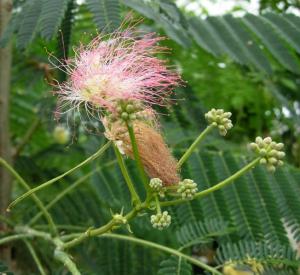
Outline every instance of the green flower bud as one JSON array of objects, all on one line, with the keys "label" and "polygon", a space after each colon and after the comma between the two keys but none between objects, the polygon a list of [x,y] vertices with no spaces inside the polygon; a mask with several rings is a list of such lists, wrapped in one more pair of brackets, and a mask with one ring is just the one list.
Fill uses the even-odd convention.
[{"label": "green flower bud", "polygon": [[132,104],[128,104],[126,107],[126,111],[129,113],[133,113],[135,110],[134,106]]},{"label": "green flower bud", "polygon": [[162,230],[168,227],[171,223],[171,216],[167,213],[169,212],[165,211],[161,213],[157,213],[156,215],[152,215],[150,221],[153,227],[159,229],[157,230]]},{"label": "green flower bud", "polygon": [[124,111],[121,115],[121,118],[124,120],[128,120],[129,116],[129,114],[125,112]]},{"label": "green flower bud", "polygon": [[149,185],[153,191],[160,191],[160,190],[163,186],[162,180],[158,178],[152,178],[150,181]]},{"label": "green flower bud", "polygon": [[283,143],[277,143],[273,141],[272,141],[271,137],[267,137],[263,139],[260,137],[255,138],[255,143],[250,143],[249,147],[252,150],[258,155],[263,158],[260,159],[260,164],[262,164],[266,165],[268,171],[274,172],[276,170],[276,166],[280,166],[284,164],[283,163],[282,159],[284,158],[285,154],[282,150],[284,146]]},{"label": "green flower bud", "polygon": [[183,181],[179,182],[178,186],[177,193],[180,193],[183,199],[192,199],[197,192],[198,190],[197,185],[193,180],[189,179],[184,179]]},{"label": "green flower bud", "polygon": [[70,135],[70,133],[68,129],[60,125],[57,125],[53,131],[53,137],[56,143],[57,142],[59,144],[65,144],[69,141]]},{"label": "green flower bud", "polygon": [[229,118],[231,117],[231,113],[229,112],[224,112],[224,110],[222,109],[212,109],[207,113],[206,112],[205,117],[209,124],[214,126],[218,127],[219,131],[220,134],[225,136],[228,133],[226,132],[234,126]]}]

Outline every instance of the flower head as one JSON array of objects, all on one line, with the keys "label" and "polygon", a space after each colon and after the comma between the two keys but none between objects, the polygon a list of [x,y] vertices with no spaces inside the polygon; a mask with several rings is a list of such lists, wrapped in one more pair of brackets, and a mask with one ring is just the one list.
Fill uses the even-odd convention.
[{"label": "flower head", "polygon": [[224,136],[228,133],[226,132],[233,127],[232,120],[231,122],[230,118],[232,114],[229,112],[224,112],[224,110],[222,109],[214,109],[214,108],[205,114],[205,117],[209,124],[218,127],[219,131],[220,134]]},{"label": "flower head", "polygon": [[74,58],[67,61],[65,68],[70,77],[69,80],[59,85],[60,107],[70,106],[74,108],[78,107],[83,104],[88,108],[103,108],[113,113],[116,108],[116,103],[121,100],[130,101],[140,101],[143,105],[160,104],[164,101],[166,96],[180,81],[179,75],[175,72],[169,69],[164,60],[159,59],[155,55],[166,50],[156,44],[162,39],[162,37],[155,37],[153,33],[148,34],[144,34],[136,30],[132,27],[130,27],[123,31],[119,30],[109,35],[103,35],[96,38],[86,47],[81,47],[77,50]]},{"label": "flower head", "polygon": [[263,139],[262,137],[257,137],[254,142],[250,143],[250,149],[254,151],[257,155],[261,157],[260,162],[262,164],[266,165],[267,169],[272,172],[274,172],[275,171],[277,166],[282,166],[283,164],[283,160],[281,160],[285,157],[285,153],[283,151],[284,144],[282,143],[277,143],[273,141],[271,137],[267,137]]},{"label": "flower head", "polygon": [[168,213],[168,211],[165,211],[161,213],[157,213],[156,215],[151,215],[151,217],[150,221],[153,227],[159,229],[157,230],[162,230],[170,226],[171,222],[171,217]]}]

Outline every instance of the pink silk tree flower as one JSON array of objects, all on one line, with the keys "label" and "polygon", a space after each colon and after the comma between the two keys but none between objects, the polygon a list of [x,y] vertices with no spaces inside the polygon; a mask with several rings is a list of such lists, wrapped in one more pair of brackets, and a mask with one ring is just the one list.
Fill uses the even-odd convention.
[{"label": "pink silk tree flower", "polygon": [[165,61],[154,56],[158,53],[166,52],[166,48],[156,45],[163,37],[155,37],[154,33],[145,34],[136,30],[131,26],[124,31],[119,30],[109,35],[103,35],[96,38],[86,47],[82,46],[76,50],[74,58],[67,61],[64,67],[69,76],[69,80],[63,83],[58,85],[58,93],[59,97],[58,112],[67,107],[67,111],[84,105],[87,111],[91,110],[107,110],[113,113],[119,100],[127,101],[138,101],[144,105],[150,106],[154,104],[158,104],[163,105],[167,97],[174,87],[180,84],[181,80],[180,76],[167,65]]}]

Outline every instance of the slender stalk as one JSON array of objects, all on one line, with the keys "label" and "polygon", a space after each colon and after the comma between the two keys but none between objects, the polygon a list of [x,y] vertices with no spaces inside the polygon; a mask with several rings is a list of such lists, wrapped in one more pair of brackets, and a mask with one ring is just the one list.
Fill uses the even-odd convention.
[{"label": "slender stalk", "polygon": [[32,238],[32,236],[28,234],[24,233],[25,234],[17,234],[10,236],[5,237],[0,239],[0,245],[1,245],[14,241],[26,238]]},{"label": "slender stalk", "polygon": [[50,234],[46,232],[37,230],[34,229],[26,226],[16,226],[15,228],[15,232],[23,234],[27,234],[28,236],[41,238],[47,241],[54,242],[54,240]]},{"label": "slender stalk", "polygon": [[46,275],[46,273],[36,253],[33,247],[28,241],[24,239],[23,241],[24,241],[29,251],[32,256],[32,257],[34,260],[41,275]]},{"label": "slender stalk", "polygon": [[147,197],[149,196],[150,192],[150,188],[148,182],[147,176],[146,176],[144,168],[139,155],[138,147],[134,132],[133,126],[129,123],[127,123],[127,127],[129,134],[132,146],[133,154],[134,154],[134,158],[136,162],[137,166],[139,172],[143,183],[147,192]]},{"label": "slender stalk", "polygon": [[56,259],[64,264],[73,275],[81,275],[80,271],[77,268],[75,263],[73,262],[68,254],[60,250],[56,249],[54,255],[55,259]]},{"label": "slender stalk", "polygon": [[210,125],[206,127],[206,128],[196,139],[190,146],[183,155],[180,159],[177,164],[177,168],[180,168],[183,164],[190,156],[194,151],[199,144],[205,137],[206,135],[212,131],[215,126],[211,125]]},{"label": "slender stalk", "polygon": [[114,147],[114,150],[120,167],[121,171],[126,182],[131,195],[131,197],[133,205],[140,204],[141,202],[141,201],[135,189],[129,174],[125,164],[123,158],[120,153],[118,149],[115,145]]},{"label": "slender stalk", "polygon": [[[237,172],[226,179],[217,184],[212,187],[202,191],[196,193],[193,199],[194,199],[206,196],[213,192],[218,190],[230,184],[235,180],[256,166],[259,162],[261,158],[260,157],[255,159]],[[176,205],[188,201],[183,199],[182,199],[178,199],[176,200],[161,202],[160,203],[161,206],[167,206]]]},{"label": "slender stalk", "polygon": [[45,188],[57,181],[81,167],[95,159],[105,152],[109,147],[111,143],[111,141],[109,141],[95,153],[85,160],[76,166],[64,173],[44,183],[43,183],[27,192],[22,195],[15,200],[8,206],[8,210],[12,208],[21,201],[26,198],[32,194]]},{"label": "slender stalk", "polygon": [[156,209],[158,214],[161,214],[161,209],[159,200],[157,195],[155,195]]},{"label": "slender stalk", "polygon": [[[56,196],[52,201],[48,203],[45,207],[47,210],[49,209],[65,196],[69,193],[74,189],[84,182],[86,182],[84,181],[100,169],[98,168],[85,175],[76,181],[71,185],[69,186]],[[43,213],[42,212],[38,212],[28,223],[28,225],[32,225],[41,217]]]},{"label": "slender stalk", "polygon": [[20,142],[16,147],[13,157],[15,158],[19,156],[23,149],[30,140],[34,133],[38,128],[40,124],[41,121],[40,118],[36,118],[31,125],[25,134],[23,138]]},{"label": "slender stalk", "polygon": [[[46,209],[41,200],[34,194],[32,194],[32,198],[36,204],[40,209],[48,222],[52,234],[57,235],[58,233],[52,218],[48,211]],[[30,190],[30,187],[25,181],[13,168],[13,167],[8,164],[4,159],[0,158],[0,165],[3,165],[19,182],[26,190]]]},{"label": "slender stalk", "polygon": [[144,240],[133,237],[122,235],[110,233],[107,233],[100,236],[101,237],[108,238],[112,238],[121,240],[133,242],[139,244],[143,246],[154,248],[176,256],[182,258],[186,259],[186,260],[195,265],[214,274],[219,275],[223,275],[219,271],[212,267],[192,257],[182,253],[181,252],[169,247],[164,246],[156,243]]}]

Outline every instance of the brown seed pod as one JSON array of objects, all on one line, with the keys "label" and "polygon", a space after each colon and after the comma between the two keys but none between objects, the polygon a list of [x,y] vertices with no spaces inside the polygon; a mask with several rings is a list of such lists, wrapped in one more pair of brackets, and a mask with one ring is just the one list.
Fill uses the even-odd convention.
[{"label": "brown seed pod", "polygon": [[[173,157],[162,136],[157,129],[155,129],[144,122],[140,121],[134,121],[133,126],[136,139],[141,160],[147,173],[150,178],[160,178],[163,182],[164,185],[173,185],[178,183],[180,179],[176,165],[177,165],[177,160]],[[106,132],[106,136],[111,139],[120,144],[121,149],[123,150],[125,154],[133,159],[133,152],[129,135],[125,126],[119,122],[115,122],[110,125],[109,132]]]}]

